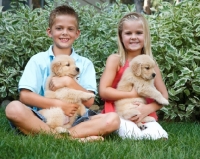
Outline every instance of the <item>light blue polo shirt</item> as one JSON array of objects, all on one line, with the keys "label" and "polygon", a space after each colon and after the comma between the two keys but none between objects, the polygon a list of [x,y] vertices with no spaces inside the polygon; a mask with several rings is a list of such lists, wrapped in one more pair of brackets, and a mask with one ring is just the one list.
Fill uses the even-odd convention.
[{"label": "light blue polo shirt", "polygon": [[[28,62],[25,68],[21,78],[19,82],[18,88],[19,90],[24,88],[36,93],[42,96],[44,96],[45,88],[45,86],[47,78],[50,74],[50,65],[52,61],[55,57],[53,53],[52,48],[52,44],[46,52],[41,52],[31,57],[31,58]],[[87,90],[93,91],[93,92],[97,93],[96,75],[93,63],[90,60],[75,53],[74,49],[72,49],[72,54],[69,56],[71,57],[75,60],[76,64],[76,66],[80,68],[80,73],[78,77],[78,82],[81,86]]]}]

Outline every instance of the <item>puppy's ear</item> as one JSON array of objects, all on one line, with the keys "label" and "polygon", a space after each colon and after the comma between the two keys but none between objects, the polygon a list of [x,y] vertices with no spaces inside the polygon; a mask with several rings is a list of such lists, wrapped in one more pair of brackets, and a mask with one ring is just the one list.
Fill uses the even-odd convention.
[{"label": "puppy's ear", "polygon": [[136,75],[134,76],[140,76],[141,74],[141,63],[137,62],[135,62],[132,64],[132,69],[134,74]]},{"label": "puppy's ear", "polygon": [[61,62],[57,62],[53,64],[52,65],[52,69],[51,67],[53,74],[55,74],[57,76],[61,76],[62,71],[62,67]]}]

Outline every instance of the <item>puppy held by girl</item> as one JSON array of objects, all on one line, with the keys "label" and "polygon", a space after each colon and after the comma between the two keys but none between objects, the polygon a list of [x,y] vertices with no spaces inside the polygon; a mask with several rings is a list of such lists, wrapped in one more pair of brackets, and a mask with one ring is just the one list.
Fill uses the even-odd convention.
[{"label": "puppy held by girl", "polygon": [[[142,54],[144,55],[139,55],[133,59],[131,60],[130,65],[125,71],[122,76],[117,86],[117,90],[123,91],[127,91],[129,92],[134,88],[136,91],[141,97],[133,98],[126,98],[119,100],[115,101],[115,107],[116,111],[119,115],[121,117],[127,120],[136,115],[141,114],[136,108],[139,106],[133,103],[138,102],[146,104],[146,102],[145,97],[154,99],[159,103],[165,105],[169,105],[168,100],[164,98],[160,92],[155,88],[154,83],[154,79],[156,75],[155,70],[155,61],[148,55]],[[145,116],[141,121],[141,122],[137,123],[138,127],[142,130],[147,128],[143,123],[156,121],[154,117],[149,116]]]}]

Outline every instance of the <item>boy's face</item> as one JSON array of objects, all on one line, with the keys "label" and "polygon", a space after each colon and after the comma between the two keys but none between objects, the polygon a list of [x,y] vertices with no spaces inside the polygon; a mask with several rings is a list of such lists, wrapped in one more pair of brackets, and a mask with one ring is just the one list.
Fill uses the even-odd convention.
[{"label": "boy's face", "polygon": [[72,45],[74,41],[78,38],[80,34],[80,30],[78,30],[77,21],[75,17],[68,15],[60,15],[56,17],[52,26],[52,27],[47,29],[47,32],[48,36],[52,38],[53,40],[54,45],[54,49],[58,50],[61,49],[69,49],[71,50]]}]

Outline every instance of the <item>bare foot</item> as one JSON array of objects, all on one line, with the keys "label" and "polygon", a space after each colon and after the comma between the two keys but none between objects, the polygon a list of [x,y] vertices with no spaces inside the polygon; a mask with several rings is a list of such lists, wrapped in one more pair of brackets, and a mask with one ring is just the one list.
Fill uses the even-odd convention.
[{"label": "bare foot", "polygon": [[100,141],[104,141],[104,138],[101,136],[88,136],[90,137],[82,138],[75,138],[80,142],[89,142]]}]

